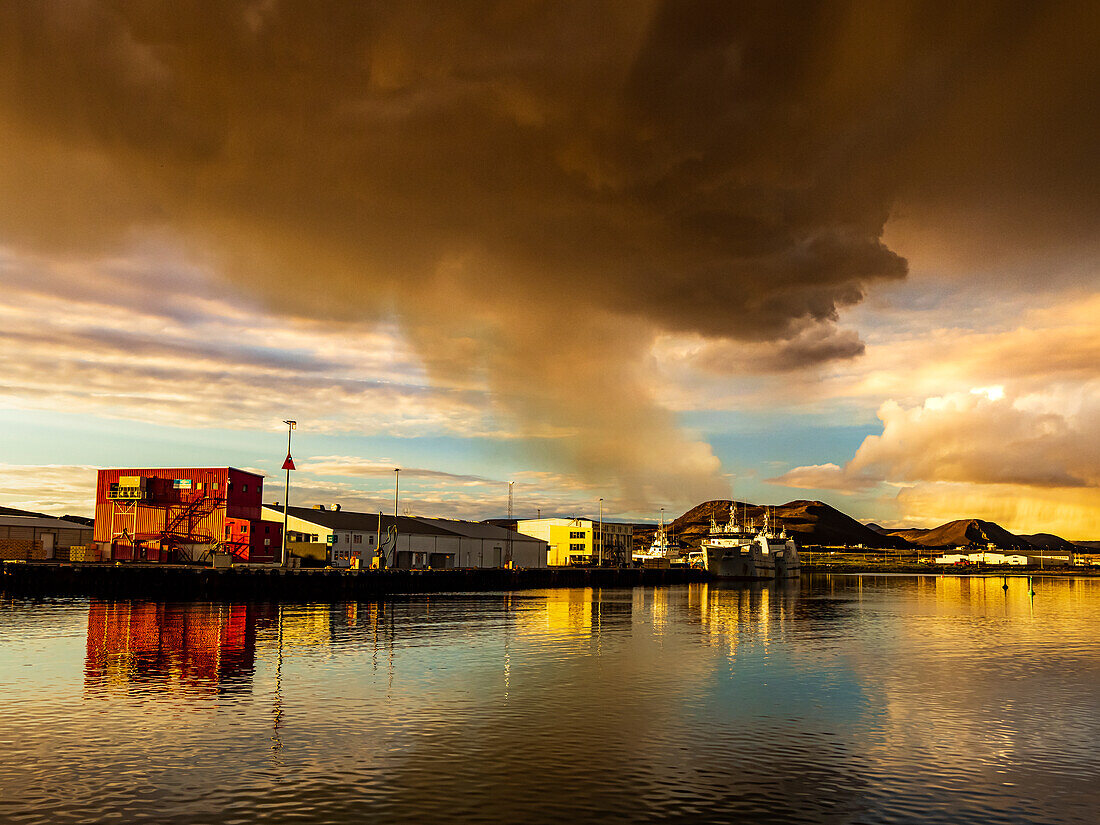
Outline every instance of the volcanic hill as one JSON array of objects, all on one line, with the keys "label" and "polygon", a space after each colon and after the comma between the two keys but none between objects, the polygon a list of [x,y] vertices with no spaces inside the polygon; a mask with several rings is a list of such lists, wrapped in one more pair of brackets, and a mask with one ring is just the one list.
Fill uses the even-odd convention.
[{"label": "volcanic hill", "polygon": [[978,519],[959,519],[931,529],[923,529],[917,528],[891,531],[890,535],[923,547],[979,546],[991,543],[1002,549],[1030,549],[1031,546],[1027,540],[1008,531],[994,523]]},{"label": "volcanic hill", "polygon": [[[1079,550],[1083,548],[1053,534],[1016,535],[995,523],[977,519],[960,519],[932,528],[886,528],[874,523],[865,525],[822,501],[797,500],[768,508],[773,518],[793,536],[800,547],[812,545],[839,547],[863,547],[871,549],[944,548],[964,546],[982,548],[989,544],[1005,550],[1032,551],[1039,547],[1050,550]],[[697,505],[667,525],[670,542],[686,549],[697,549],[708,532],[712,518],[720,525],[729,521],[731,508],[735,508],[738,521],[752,521],[758,529],[762,524],[766,507],[741,501],[713,500]],[[636,525],[634,533],[634,550],[638,551],[650,547],[655,531],[654,526]]]},{"label": "volcanic hill", "polygon": [[[892,535],[883,536],[840,511],[821,501],[797,500],[769,508],[773,518],[791,534],[799,545],[853,546],[903,548],[910,546],[904,539]],[[697,548],[709,529],[712,518],[721,525],[729,520],[731,507],[735,507],[738,519],[754,521],[758,528],[763,522],[765,506],[727,500],[713,500],[697,505],[672,522],[669,528],[670,539],[674,536],[684,547]]]}]

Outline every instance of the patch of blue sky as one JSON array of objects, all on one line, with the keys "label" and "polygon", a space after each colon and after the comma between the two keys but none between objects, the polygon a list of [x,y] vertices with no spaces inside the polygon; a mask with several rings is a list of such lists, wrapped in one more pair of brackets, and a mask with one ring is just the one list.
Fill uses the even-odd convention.
[{"label": "patch of blue sky", "polygon": [[[278,420],[270,430],[254,430],[178,427],[76,413],[0,409],[0,452],[5,462],[16,464],[84,464],[106,466],[225,466],[252,467],[277,475],[286,451],[286,431]],[[507,468],[499,458],[494,458],[487,439],[444,436],[401,437],[385,435],[370,436],[312,433],[304,419],[294,434],[292,449],[299,467],[307,470],[311,456],[344,456],[375,460],[386,459],[401,467],[419,467],[461,474],[485,475],[490,478],[502,477]],[[369,479],[363,479],[365,490],[374,486]]]}]

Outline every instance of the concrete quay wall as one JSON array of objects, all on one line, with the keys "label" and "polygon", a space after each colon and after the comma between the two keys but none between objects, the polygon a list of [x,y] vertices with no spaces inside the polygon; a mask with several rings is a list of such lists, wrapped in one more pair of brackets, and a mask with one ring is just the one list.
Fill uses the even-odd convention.
[{"label": "concrete quay wall", "polygon": [[707,572],[688,568],[656,569],[622,568],[553,568],[518,570],[497,569],[356,571],[236,567],[228,569],[162,565],[48,564],[4,563],[0,572],[0,591],[8,595],[57,596],[100,596],[120,598],[191,599],[263,599],[310,600],[345,599],[416,593],[465,592],[492,592],[561,587],[625,587],[667,585],[708,581]]}]

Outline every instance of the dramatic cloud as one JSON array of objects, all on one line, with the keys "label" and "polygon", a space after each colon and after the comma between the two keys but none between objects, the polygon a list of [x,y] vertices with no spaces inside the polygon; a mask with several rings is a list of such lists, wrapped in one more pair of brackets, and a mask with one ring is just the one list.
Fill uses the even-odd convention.
[{"label": "dramatic cloud", "polygon": [[[522,435],[540,436],[545,458],[593,480],[620,483],[627,498],[697,500],[728,488],[712,451],[653,400],[647,357],[655,335],[673,333],[764,347],[766,370],[783,370],[857,356],[861,342],[835,326],[841,309],[860,302],[872,284],[903,278],[907,263],[881,240],[891,214],[951,238],[965,232],[991,239],[1011,228],[1014,248],[1085,254],[1095,243],[1100,194],[1096,173],[1099,26],[1095,4],[941,3],[468,3],[456,4],[173,3],[170,7],[88,1],[11,3],[0,9],[0,153],[19,162],[0,164],[0,238],[16,248],[75,254],[114,249],[152,232],[171,237],[277,313],[355,330],[397,317],[436,386],[482,389]],[[712,370],[734,359],[719,350],[703,361]]]},{"label": "dramatic cloud", "polygon": [[326,325],[303,320],[264,317],[236,296],[203,297],[220,290],[200,269],[170,264],[170,250],[147,250],[127,258],[68,265],[11,255],[0,248],[0,286],[6,299],[0,306],[0,400],[6,406],[82,412],[159,424],[267,429],[287,415],[308,414],[310,431],[405,435],[444,433],[466,436],[500,435],[487,413],[484,392],[438,383],[430,388],[421,366],[397,331],[379,324],[372,330],[352,330],[334,340]]},{"label": "dramatic cloud", "polygon": [[776,342],[740,342],[727,339],[708,339],[699,335],[662,335],[654,342],[653,353],[658,361],[667,364],[669,372],[693,369],[712,376],[724,377],[734,375],[781,375],[785,380],[790,372],[811,367],[819,367],[830,361],[851,359],[864,354],[865,345],[853,330],[841,330],[830,324],[816,323],[808,326],[790,339]]},{"label": "dramatic cloud", "polygon": [[1100,486],[1100,410],[1090,410],[1072,417],[1057,412],[1020,409],[996,390],[927,400],[921,408],[905,409],[890,401],[878,412],[884,426],[882,435],[866,438],[847,468],[857,473],[876,473],[895,480],[916,481],[964,481],[985,484],[1016,484],[1041,487]]},{"label": "dramatic cloud", "polygon": [[[540,471],[517,471],[508,480],[443,472],[437,470],[406,466],[400,471],[400,512],[421,516],[481,519],[507,516],[509,480],[515,482],[512,489],[515,516],[522,518],[542,516],[594,516],[598,510],[600,494],[579,478]],[[351,456],[317,456],[296,459],[298,470],[292,480],[292,501],[304,506],[340,504],[346,510],[366,512],[392,512],[394,504],[394,462],[386,460],[370,461]],[[630,501],[612,497],[605,500],[605,513],[625,514],[629,511]],[[272,477],[265,486],[265,501],[281,501],[282,489],[278,477]]]},{"label": "dramatic cloud", "polygon": [[308,459],[297,461],[298,469],[320,476],[344,476],[366,478],[379,478],[394,479],[395,469],[400,468],[402,478],[407,482],[411,479],[433,481],[445,481],[453,484],[478,485],[489,483],[488,479],[480,476],[450,473],[432,469],[412,467],[401,467],[392,460],[383,459],[369,460],[355,457],[341,456],[316,456]]},{"label": "dramatic cloud", "polygon": [[945,520],[976,515],[1025,532],[1065,529],[1077,538],[1088,538],[1090,530],[1100,529],[1100,423],[1100,394],[1094,394],[1077,410],[1053,409],[1035,396],[1019,399],[1005,397],[1003,387],[989,387],[963,394],[927,399],[922,405],[907,409],[892,401],[883,405],[878,414],[883,423],[882,435],[867,437],[844,468],[833,463],[798,467],[771,481],[790,487],[847,491],[867,489],[881,482],[902,486],[898,499],[908,521],[929,524],[946,511],[954,514]]}]

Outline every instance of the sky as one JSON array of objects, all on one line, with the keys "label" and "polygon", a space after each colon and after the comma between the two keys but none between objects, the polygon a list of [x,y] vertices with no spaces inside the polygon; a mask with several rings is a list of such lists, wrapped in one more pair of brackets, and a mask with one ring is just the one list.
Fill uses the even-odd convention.
[{"label": "sky", "polygon": [[96,466],[242,466],[269,474],[266,499],[280,501],[286,418],[296,419],[292,502],[391,510],[395,467],[401,467],[402,511],[469,518],[504,515],[511,480],[517,515],[590,515],[647,520],[717,497],[772,503],[811,497],[887,526],[931,526],[963,516],[991,519],[1014,531],[1100,539],[1100,159],[1100,7],[1091,2],[616,2],[318,3],[265,0],[171,3],[32,0],[0,6],[0,504],[59,514],[90,512]]}]

